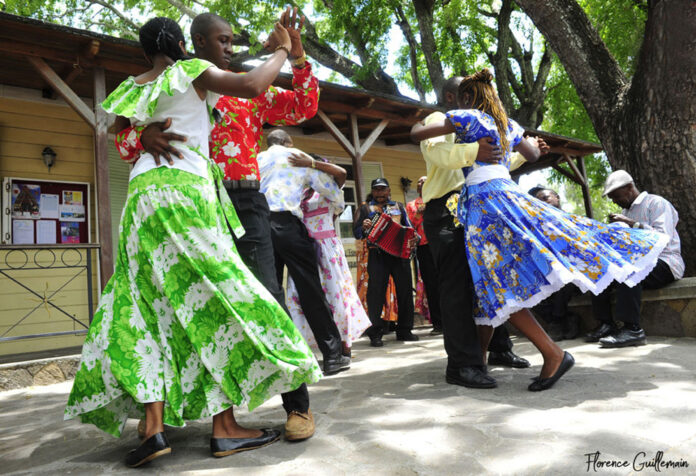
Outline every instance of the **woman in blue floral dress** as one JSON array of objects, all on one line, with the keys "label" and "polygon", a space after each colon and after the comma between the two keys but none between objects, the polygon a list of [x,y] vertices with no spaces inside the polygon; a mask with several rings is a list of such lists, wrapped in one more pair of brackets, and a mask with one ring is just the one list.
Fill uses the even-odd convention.
[{"label": "woman in blue floral dress", "polygon": [[491,136],[504,152],[504,159],[498,164],[477,163],[464,169],[466,183],[456,206],[456,219],[465,229],[467,256],[477,300],[474,314],[485,355],[493,328],[508,320],[525,334],[543,355],[544,363],[540,375],[528,388],[533,391],[549,389],[574,363],[572,356],[562,350],[548,337],[528,309],[569,283],[573,283],[584,292],[601,293],[613,280],[633,285],[640,282],[656,264],[658,255],[667,243],[667,237],[650,231],[622,228],[563,212],[526,194],[509,177],[511,151],[521,152],[529,162],[538,160],[540,151],[536,140],[524,138],[521,126],[508,118],[492,84],[493,75],[485,69],[463,79],[459,87],[458,98],[461,110],[450,111],[443,122],[414,126],[412,137],[421,140],[455,132],[458,143],[469,143]]}]

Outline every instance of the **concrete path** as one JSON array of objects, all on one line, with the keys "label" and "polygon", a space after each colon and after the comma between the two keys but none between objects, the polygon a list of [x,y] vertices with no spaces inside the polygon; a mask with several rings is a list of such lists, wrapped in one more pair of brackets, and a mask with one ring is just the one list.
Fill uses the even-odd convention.
[{"label": "concrete path", "polygon": [[[326,379],[311,387],[312,407],[317,419],[317,434],[301,444],[281,441],[265,448],[218,459],[209,456],[210,421],[196,422],[185,428],[167,430],[174,451],[141,470],[129,470],[122,462],[127,451],[137,445],[136,421],[130,422],[122,438],[115,439],[77,421],[62,422],[62,413],[71,384],[66,383],[0,393],[0,474],[145,474],[344,475],[451,475],[512,474],[519,475],[632,474],[654,473],[656,468],[645,466],[662,450],[662,463],[688,463],[689,467],[661,467],[661,474],[696,475],[696,338],[649,338],[648,346],[608,350],[576,340],[561,343],[576,356],[576,366],[553,389],[536,394],[526,390],[531,378],[540,371],[541,359],[528,341],[516,338],[515,350],[533,363],[531,369],[515,370],[499,367],[490,369],[500,385],[494,390],[472,390],[444,383],[445,356],[441,339],[420,331],[420,343],[396,343],[392,334],[381,349],[370,348],[364,339],[355,343],[353,368],[349,371]],[[284,416],[278,396],[251,414],[239,409],[239,421],[250,426],[283,428]],[[588,454],[600,453],[597,464],[588,464]]]}]

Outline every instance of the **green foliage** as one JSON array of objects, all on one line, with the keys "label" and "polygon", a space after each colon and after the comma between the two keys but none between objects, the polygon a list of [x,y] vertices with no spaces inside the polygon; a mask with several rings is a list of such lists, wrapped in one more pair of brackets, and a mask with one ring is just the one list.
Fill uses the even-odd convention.
[{"label": "green foliage", "polygon": [[[647,13],[644,3],[631,0],[617,0],[610,2],[599,0],[579,0],[582,6],[608,48],[629,78],[633,74],[642,40]],[[590,119],[572,84],[559,60],[554,56],[554,60],[547,84],[549,90],[545,104],[546,110],[541,129],[558,134],[598,143],[598,139]],[[606,177],[611,170],[605,156],[602,154],[585,160],[588,177],[590,183],[593,208],[597,210],[596,217],[604,217],[609,213],[615,211],[616,206],[605,204],[611,202],[601,197],[601,190]],[[584,210],[580,189],[559,173],[550,171],[550,180],[557,184],[566,183],[567,200]]]}]

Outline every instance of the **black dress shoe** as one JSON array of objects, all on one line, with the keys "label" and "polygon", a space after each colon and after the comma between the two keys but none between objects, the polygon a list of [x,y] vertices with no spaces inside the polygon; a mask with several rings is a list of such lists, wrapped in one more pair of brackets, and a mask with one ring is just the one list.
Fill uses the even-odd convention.
[{"label": "black dress shoe", "polygon": [[329,358],[325,358],[323,362],[323,371],[324,375],[332,375],[344,370],[350,369],[351,358],[343,355],[340,353],[333,357]]},{"label": "black dress shoe", "polygon": [[585,336],[585,342],[595,342],[599,341],[599,339],[609,335],[619,330],[614,322],[609,323],[603,322]]},{"label": "black dress shoe", "polygon": [[147,439],[137,448],[129,452],[126,458],[126,465],[133,468],[141,466],[163,455],[171,453],[171,447],[170,447],[164,432],[160,432]]},{"label": "black dress shoe", "polygon": [[530,362],[527,360],[518,356],[511,351],[504,352],[489,352],[488,361],[488,365],[499,365],[516,368],[526,368],[530,366]]},{"label": "black dress shoe", "polygon": [[373,337],[369,337],[370,339],[370,346],[375,347],[383,347],[384,345],[382,338],[382,336],[375,336]]},{"label": "black dress shoe", "polygon": [[446,373],[446,382],[450,384],[458,385],[470,388],[493,388],[497,387],[497,383],[495,379],[477,367],[471,366],[467,366],[456,369],[447,368]]},{"label": "black dress shoe", "polygon": [[405,332],[401,332],[397,331],[396,340],[401,341],[419,341],[419,336],[415,335],[410,331]]},{"label": "black dress shoe", "polygon": [[646,335],[643,329],[634,330],[630,330],[624,327],[618,331],[603,338],[599,339],[600,346],[604,348],[617,348],[621,347],[645,345],[646,343]]},{"label": "black dress shoe", "polygon": [[551,388],[566,372],[572,368],[575,362],[571,354],[567,352],[564,352],[563,360],[554,375],[548,378],[539,378],[535,380],[528,386],[528,390],[533,391],[542,391]]},{"label": "black dress shoe", "polygon": [[278,440],[280,436],[280,431],[273,429],[263,429],[261,436],[254,438],[211,438],[210,442],[212,455],[216,457],[224,457],[238,452],[256,449],[272,443]]}]

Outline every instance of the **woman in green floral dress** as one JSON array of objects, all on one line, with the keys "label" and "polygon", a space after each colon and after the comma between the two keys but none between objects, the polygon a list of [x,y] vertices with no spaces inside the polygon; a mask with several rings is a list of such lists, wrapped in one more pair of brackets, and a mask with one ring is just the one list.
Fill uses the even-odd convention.
[{"label": "woman in green floral dress", "polygon": [[274,395],[317,381],[321,374],[314,356],[288,316],[244,264],[236,250],[231,233],[243,234],[243,229],[221,183],[221,171],[208,159],[209,112],[217,99],[211,92],[252,98],[268,87],[284,62],[290,47],[288,32],[278,23],[268,43],[275,51],[269,60],[244,76],[222,71],[203,60],[184,58],[183,35],[175,21],[158,17],[143,25],[139,37],[154,69],[122,83],[101,105],[106,111],[129,118],[135,126],[172,118],[172,131],[188,138],[178,145],[183,157],[172,164],[157,165],[149,153],[142,156],[131,172],[128,195],[119,228],[120,236],[114,275],[106,286],[83,347],[82,359],[65,412],[65,419],[77,417],[119,437],[128,418],[146,418],[146,436],[141,446],[129,453],[126,463],[136,467],[171,451],[162,425],[183,426],[185,421],[213,416],[212,452],[217,457],[270,444],[280,436],[276,430],[243,429],[235,422],[232,405],[247,405],[250,411]]}]

